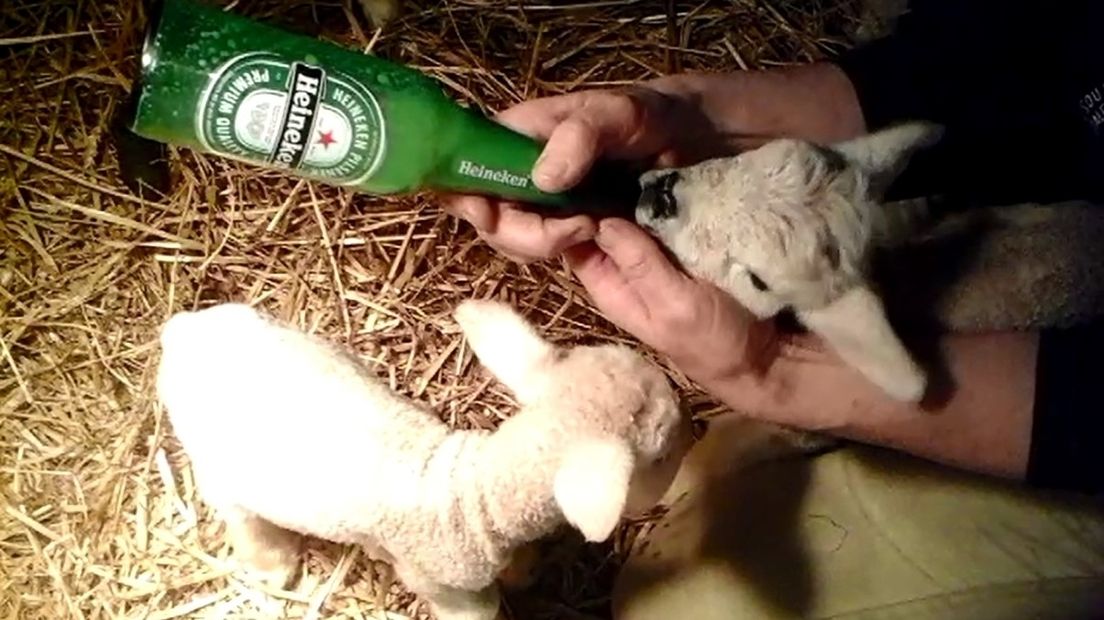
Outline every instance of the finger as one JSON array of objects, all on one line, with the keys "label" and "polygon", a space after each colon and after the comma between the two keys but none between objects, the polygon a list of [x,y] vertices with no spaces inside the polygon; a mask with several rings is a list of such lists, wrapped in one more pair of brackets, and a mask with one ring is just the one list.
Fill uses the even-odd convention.
[{"label": "finger", "polygon": [[444,204],[444,209],[451,214],[467,221],[473,225],[479,237],[493,249],[512,261],[524,264],[532,262],[536,257],[523,255],[499,244],[490,230],[496,228],[499,206],[476,196],[460,195],[443,196]]},{"label": "finger", "polygon": [[592,120],[582,115],[574,115],[565,120],[554,129],[533,169],[533,179],[538,188],[548,192],[558,192],[566,190],[575,185],[586,175],[599,155],[600,128],[595,126]]},{"label": "finger", "polygon": [[623,289],[628,285],[616,267],[594,242],[579,244],[567,249],[563,254],[568,266],[585,288],[602,293],[606,288]]},{"label": "finger", "polygon": [[575,245],[594,239],[598,231],[598,223],[592,218],[585,215],[578,215],[568,218],[542,218],[542,226],[544,230],[545,237],[550,240],[550,244],[548,256],[560,255],[567,249]]},{"label": "finger", "polygon": [[521,254],[513,251],[509,247],[504,247],[497,243],[494,238],[484,233],[480,232],[480,237],[494,250],[509,260],[516,263],[526,265],[536,261],[538,257]]},{"label": "finger", "polygon": [[495,116],[495,120],[507,127],[525,135],[543,140],[547,139],[558,125],[576,109],[580,106],[579,100],[582,93],[574,93],[565,95],[529,100],[511,107]]},{"label": "finger", "polygon": [[641,228],[624,220],[610,218],[602,221],[596,238],[597,244],[619,270],[629,286],[638,293],[652,312],[679,301],[681,296],[687,292],[688,278],[673,265],[664,254],[658,244]]},{"label": "finger", "polygon": [[582,215],[564,219],[546,219],[537,214],[502,204],[498,210],[496,226],[486,232],[487,238],[492,239],[501,247],[509,248],[513,252],[541,258],[549,258],[563,252],[566,248],[593,238],[597,233],[597,226],[592,218]]},{"label": "finger", "polygon": [[689,163],[679,156],[677,152],[673,150],[665,150],[657,155],[653,164],[653,167],[660,168],[672,168]]},{"label": "finger", "polygon": [[613,323],[633,334],[642,334],[641,328],[649,324],[646,306],[635,291],[630,287],[617,267],[604,252],[603,253],[593,241],[569,247],[564,253],[565,262],[590,295],[597,308]]},{"label": "finger", "polygon": [[648,105],[643,95],[628,92],[584,91],[572,98],[557,102],[548,108],[549,118],[554,119],[562,116],[562,120],[552,129],[543,153],[535,166],[533,175],[537,186],[546,191],[562,191],[575,185],[585,176],[599,156],[607,153],[614,156],[641,157],[653,154],[663,140],[649,125]]},{"label": "finger", "polygon": [[497,210],[493,204],[485,198],[479,196],[455,194],[446,194],[441,197],[445,210],[453,215],[469,222],[479,231],[485,231],[495,228],[497,219]]}]

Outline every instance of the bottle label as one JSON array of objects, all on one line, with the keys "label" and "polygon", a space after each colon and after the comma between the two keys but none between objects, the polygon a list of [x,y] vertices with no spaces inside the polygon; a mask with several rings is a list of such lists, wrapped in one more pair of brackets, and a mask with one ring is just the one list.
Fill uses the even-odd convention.
[{"label": "bottle label", "polygon": [[342,185],[357,185],[369,180],[384,159],[386,133],[381,107],[370,90],[347,75],[336,74],[316,65],[298,61],[290,62],[272,53],[258,52],[238,56],[226,62],[214,72],[199,99],[196,115],[197,134],[206,150],[226,156],[289,170]]}]

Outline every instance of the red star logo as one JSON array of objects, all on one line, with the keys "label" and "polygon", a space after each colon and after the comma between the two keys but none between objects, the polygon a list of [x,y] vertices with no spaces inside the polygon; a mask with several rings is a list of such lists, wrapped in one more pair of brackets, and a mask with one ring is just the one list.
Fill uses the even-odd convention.
[{"label": "red star logo", "polygon": [[337,142],[335,138],[334,140],[332,129],[331,131],[319,132],[319,138],[318,143],[322,145],[323,147],[328,149],[328,146]]}]

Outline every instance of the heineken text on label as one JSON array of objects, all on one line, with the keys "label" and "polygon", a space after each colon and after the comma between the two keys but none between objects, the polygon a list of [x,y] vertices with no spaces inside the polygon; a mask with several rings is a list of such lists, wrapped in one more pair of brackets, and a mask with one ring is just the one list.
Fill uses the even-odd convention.
[{"label": "heineken text on label", "polygon": [[233,58],[214,72],[198,103],[196,131],[206,149],[231,157],[266,163],[274,167],[293,169],[307,175],[346,185],[356,185],[369,179],[379,166],[385,151],[385,127],[381,109],[372,92],[349,77],[330,74],[323,68],[300,62],[287,62],[272,54],[258,52]]},{"label": "heineken text on label", "polygon": [[525,188],[529,187],[530,179],[526,177],[514,174],[506,170],[494,170],[466,160],[462,160],[459,165],[458,172],[463,175],[474,178],[494,181],[499,183],[503,183],[514,187]]}]

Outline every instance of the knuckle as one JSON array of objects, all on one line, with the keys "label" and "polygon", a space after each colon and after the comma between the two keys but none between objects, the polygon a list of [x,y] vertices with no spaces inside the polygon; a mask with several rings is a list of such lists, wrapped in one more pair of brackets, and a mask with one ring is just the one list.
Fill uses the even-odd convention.
[{"label": "knuckle", "polygon": [[532,247],[524,246],[514,241],[501,238],[502,236],[485,233],[480,233],[481,238],[494,250],[508,259],[519,264],[528,264],[540,258],[540,256],[535,256]]},{"label": "knuckle", "polygon": [[594,91],[592,95],[584,100],[580,109],[588,116],[600,118],[619,127],[629,127],[634,128],[640,126],[647,116],[645,107],[640,99],[629,91]]},{"label": "knuckle", "polygon": [[481,232],[488,230],[494,226],[494,218],[489,203],[482,201],[464,201],[453,206],[455,215],[468,222],[477,230]]},{"label": "knuckle", "polygon": [[554,133],[558,133],[565,142],[573,146],[581,144],[586,145],[593,144],[597,139],[599,133],[595,119],[587,115],[581,114],[576,114],[564,120]]},{"label": "knuckle", "polygon": [[618,106],[621,117],[625,119],[626,126],[634,131],[645,126],[648,118],[647,108],[639,98],[626,93],[621,95],[619,99]]},{"label": "knuckle", "polygon": [[702,312],[700,306],[684,296],[676,296],[672,295],[666,299],[662,305],[656,309],[656,319],[664,328],[676,337],[683,336],[689,331],[701,326],[702,322]]},{"label": "knuckle", "polygon": [[651,276],[653,271],[650,263],[642,253],[624,258],[621,270],[626,278],[633,280],[644,280]]}]

